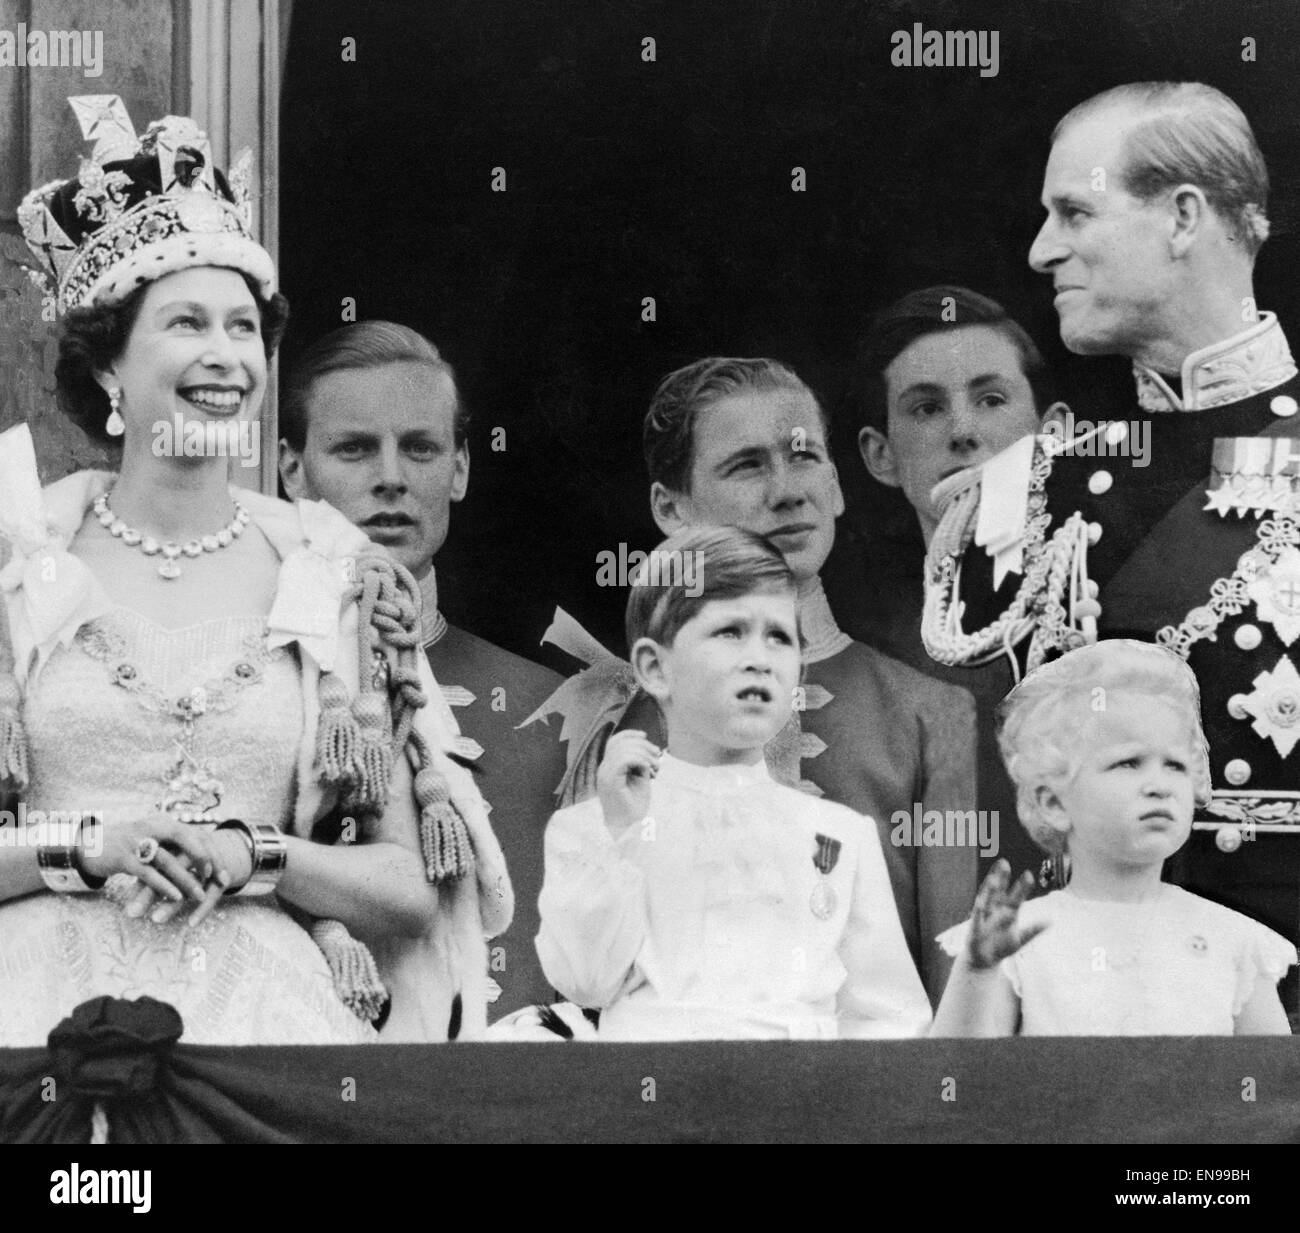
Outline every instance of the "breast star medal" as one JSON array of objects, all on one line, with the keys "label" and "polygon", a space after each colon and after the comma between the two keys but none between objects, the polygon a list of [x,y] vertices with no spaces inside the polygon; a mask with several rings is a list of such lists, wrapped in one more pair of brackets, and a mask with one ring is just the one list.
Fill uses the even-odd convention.
[{"label": "breast star medal", "polygon": [[811,896],[810,907],[814,917],[822,921],[829,920],[835,913],[837,906],[837,897],[829,879],[829,875],[837,864],[842,847],[842,842],[821,834],[816,834],[817,849],[813,857],[813,862],[820,876]]}]

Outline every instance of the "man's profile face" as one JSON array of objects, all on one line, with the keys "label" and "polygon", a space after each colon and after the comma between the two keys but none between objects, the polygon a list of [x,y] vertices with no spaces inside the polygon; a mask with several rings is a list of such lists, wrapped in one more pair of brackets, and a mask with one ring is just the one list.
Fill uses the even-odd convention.
[{"label": "man's profile face", "polygon": [[456,395],[452,380],[444,373],[422,363],[404,362],[324,374],[313,383],[307,398],[307,430],[304,450],[299,455],[281,442],[280,470],[289,498],[322,499],[335,507],[420,578],[426,572],[448,533],[451,503],[461,501],[467,488],[469,463],[467,447],[456,447],[454,433]]},{"label": "man's profile face", "polygon": [[1030,249],[1029,263],[1035,271],[1052,276],[1062,340],[1072,352],[1091,355],[1110,354],[1138,355],[1167,334],[1166,315],[1176,291],[1170,244],[1175,216],[1167,199],[1144,203],[1122,188],[1124,140],[1137,119],[1117,106],[1071,124],[1053,145],[1045,172],[1041,201],[1049,214]]},{"label": "man's profile face", "polygon": [[845,510],[835,467],[830,460],[825,431],[815,402],[803,391],[782,389],[742,392],[721,399],[698,412],[694,426],[689,493],[670,493],[658,482],[652,488],[652,504],[659,527],[668,534],[682,526],[708,524],[738,527],[770,538],[801,582],[815,576],[824,564],[834,541],[835,519]]}]

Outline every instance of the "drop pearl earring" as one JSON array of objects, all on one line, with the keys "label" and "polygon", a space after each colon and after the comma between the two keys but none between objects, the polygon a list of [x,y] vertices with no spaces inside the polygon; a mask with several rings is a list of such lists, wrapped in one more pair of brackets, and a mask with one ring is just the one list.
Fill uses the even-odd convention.
[{"label": "drop pearl earring", "polygon": [[121,404],[121,391],[119,387],[114,386],[107,389],[110,403],[110,412],[105,425],[105,430],[110,436],[119,437],[124,434],[125,426],[120,410]]}]

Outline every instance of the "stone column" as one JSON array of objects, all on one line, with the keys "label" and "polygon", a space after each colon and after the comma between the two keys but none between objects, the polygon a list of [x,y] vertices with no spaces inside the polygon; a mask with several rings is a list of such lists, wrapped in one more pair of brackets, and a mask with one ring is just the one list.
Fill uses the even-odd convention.
[{"label": "stone column", "polygon": [[[208,132],[218,164],[224,168],[245,145],[253,149],[260,183],[255,223],[259,237],[277,257],[278,198],[276,175],[282,21],[287,21],[287,5],[274,0],[67,0],[0,0],[0,32],[89,32],[103,49],[100,64],[0,66],[0,275],[0,431],[25,420],[31,426],[43,480],[49,482],[77,469],[108,466],[106,455],[58,412],[55,400],[55,352],[53,310],[18,263],[30,259],[15,218],[17,205],[30,187],[74,174],[79,157],[89,152],[66,98],[79,94],[120,94],[138,132],[166,113],[192,115]],[[274,492],[275,400],[269,395],[263,414],[263,467],[231,469],[237,481]]]}]

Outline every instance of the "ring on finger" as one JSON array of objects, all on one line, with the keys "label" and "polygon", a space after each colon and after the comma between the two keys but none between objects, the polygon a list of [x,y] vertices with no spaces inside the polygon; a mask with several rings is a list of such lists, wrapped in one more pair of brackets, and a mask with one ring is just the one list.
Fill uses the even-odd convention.
[{"label": "ring on finger", "polygon": [[138,842],[135,855],[142,864],[152,864],[157,856],[160,848],[158,840],[151,836],[143,838]]}]

